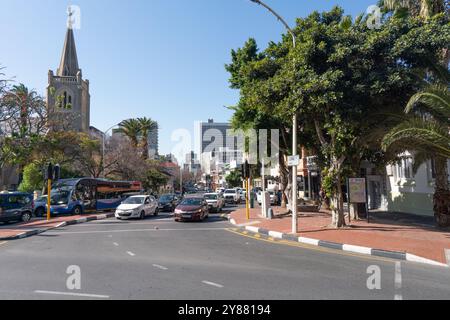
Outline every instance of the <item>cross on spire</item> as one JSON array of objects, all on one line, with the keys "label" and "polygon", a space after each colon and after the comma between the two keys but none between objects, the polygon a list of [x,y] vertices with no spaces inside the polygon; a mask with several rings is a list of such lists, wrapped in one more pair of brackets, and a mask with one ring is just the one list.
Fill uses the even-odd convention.
[{"label": "cross on spire", "polygon": [[75,22],[72,18],[74,14],[74,11],[72,10],[72,6],[69,6],[67,10],[68,18],[68,28],[71,29],[73,28],[73,23]]}]

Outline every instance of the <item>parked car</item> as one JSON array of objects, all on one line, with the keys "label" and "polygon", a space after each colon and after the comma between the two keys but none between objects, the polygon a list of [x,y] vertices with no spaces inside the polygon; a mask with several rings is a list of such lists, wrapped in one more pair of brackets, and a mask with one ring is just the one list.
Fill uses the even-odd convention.
[{"label": "parked car", "polygon": [[179,222],[180,221],[203,221],[209,217],[209,205],[203,197],[189,197],[182,200],[180,204],[177,207],[175,211],[175,221]]},{"label": "parked car", "polygon": [[145,219],[146,216],[152,215],[157,216],[158,214],[158,205],[156,200],[153,196],[145,195],[140,195],[138,196],[132,196],[128,198],[116,209],[115,216],[118,219],[129,219],[136,218]]},{"label": "parked car", "polygon": [[246,191],[245,189],[241,189],[240,193],[240,197],[241,201],[245,202],[246,200]]},{"label": "parked car", "polygon": [[224,193],[225,202],[227,203],[231,203],[238,204],[241,202],[241,196],[239,191],[237,190],[239,189],[226,189]]},{"label": "parked car", "polygon": [[0,194],[0,222],[8,223],[18,221],[26,222],[30,221],[33,215],[34,207],[33,199],[33,195],[27,193],[15,192],[9,192]]},{"label": "parked car", "polygon": [[[270,198],[270,204],[273,205],[277,204],[277,193],[276,195],[275,191],[268,191]],[[262,203],[262,191],[259,191],[257,194],[257,201],[260,206]]]},{"label": "parked car", "polygon": [[164,212],[174,212],[175,209],[179,203],[181,198],[181,195],[171,194],[165,194],[167,195],[162,195],[159,199],[158,203],[158,207],[159,211]]},{"label": "parked car", "polygon": [[218,213],[222,211],[222,210],[225,205],[225,201],[223,195],[219,193],[208,193],[203,196],[208,204],[210,212],[214,212]]},{"label": "parked car", "polygon": [[34,215],[37,217],[44,217],[47,211],[47,201],[48,197],[45,195],[46,196],[41,196],[34,200]]}]

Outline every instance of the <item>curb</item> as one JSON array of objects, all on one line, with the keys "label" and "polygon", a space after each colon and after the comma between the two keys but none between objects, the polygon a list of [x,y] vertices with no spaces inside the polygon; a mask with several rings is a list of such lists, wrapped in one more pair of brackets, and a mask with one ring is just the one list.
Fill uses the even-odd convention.
[{"label": "curb", "polygon": [[53,227],[32,230],[21,233],[20,234],[8,237],[0,238],[1,241],[7,241],[23,239],[29,237],[41,234],[47,231],[52,230],[66,226],[84,223],[98,220],[102,220],[114,217],[114,213],[105,213],[107,214],[102,214],[95,216],[79,218],[74,220],[64,221]]},{"label": "curb", "polygon": [[[358,254],[375,256],[393,259],[419,263],[449,268],[450,265],[418,256],[405,252],[390,251],[386,250],[353,245],[344,244],[320,240],[309,238],[301,237],[289,234],[273,231],[262,228],[250,226],[240,227],[247,231],[271,237],[275,239],[285,240],[309,245],[322,247],[336,250],[349,252]],[[236,221],[230,217],[229,222],[237,227]]]}]

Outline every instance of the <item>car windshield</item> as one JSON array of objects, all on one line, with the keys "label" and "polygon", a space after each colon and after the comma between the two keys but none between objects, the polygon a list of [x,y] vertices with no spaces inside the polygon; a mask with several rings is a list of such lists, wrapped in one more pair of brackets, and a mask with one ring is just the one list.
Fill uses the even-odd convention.
[{"label": "car windshield", "polygon": [[217,195],[213,194],[206,194],[205,197],[206,200],[215,200],[219,197]]},{"label": "car windshield", "polygon": [[143,197],[131,197],[127,199],[123,202],[121,203],[126,204],[143,204],[145,200],[145,198]]},{"label": "car windshield", "polygon": [[173,197],[168,195],[163,195],[165,196],[161,196],[160,199],[161,202],[167,202],[172,201]]},{"label": "car windshield", "polygon": [[236,193],[236,191],[232,189],[228,189],[230,190],[226,190],[225,193],[228,194],[232,194]]},{"label": "car windshield", "polygon": [[187,198],[189,199],[184,199],[181,204],[181,205],[190,206],[198,206],[202,205],[202,199],[194,198]]},{"label": "car windshield", "polygon": [[69,197],[70,193],[69,191],[64,191],[62,190],[58,192],[52,192],[51,195],[51,205],[61,205],[68,204]]}]

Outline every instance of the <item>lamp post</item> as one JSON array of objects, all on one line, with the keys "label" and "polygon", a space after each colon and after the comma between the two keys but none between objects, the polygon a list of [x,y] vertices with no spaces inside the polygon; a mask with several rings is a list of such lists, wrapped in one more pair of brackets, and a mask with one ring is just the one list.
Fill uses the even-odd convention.
[{"label": "lamp post", "polygon": [[[298,229],[297,216],[297,195],[298,191],[297,186],[297,165],[292,166],[292,205],[292,233],[297,233]],[[296,49],[296,38],[294,33],[284,19],[271,8],[263,2],[259,0],[249,0],[265,8],[279,20],[285,27],[292,38],[293,44],[293,48]],[[297,113],[295,112],[293,116],[293,156],[298,156],[297,147],[297,136],[298,124]]]},{"label": "lamp post", "polygon": [[119,125],[120,124],[117,124],[112,126],[104,132],[103,131],[102,138],[102,166],[104,165],[105,153],[105,144],[106,136],[110,130],[111,130],[115,127]]}]

